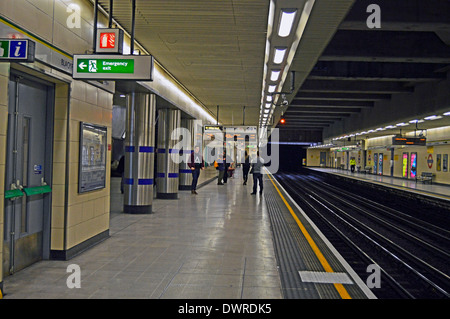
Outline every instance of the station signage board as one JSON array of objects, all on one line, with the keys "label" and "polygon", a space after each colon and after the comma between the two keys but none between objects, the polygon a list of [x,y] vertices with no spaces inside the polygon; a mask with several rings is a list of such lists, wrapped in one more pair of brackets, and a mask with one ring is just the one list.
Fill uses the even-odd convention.
[{"label": "station signage board", "polygon": [[153,57],[149,55],[112,55],[98,54],[96,55],[74,55],[73,74],[74,79],[107,80],[122,80],[145,81],[153,81]]},{"label": "station signage board", "polygon": [[407,137],[401,137],[397,136],[392,138],[392,145],[412,145],[425,146],[426,144],[426,138],[420,137],[419,138],[413,137],[415,138]]},{"label": "station signage board", "polygon": [[0,62],[35,62],[35,42],[27,39],[0,39]]}]

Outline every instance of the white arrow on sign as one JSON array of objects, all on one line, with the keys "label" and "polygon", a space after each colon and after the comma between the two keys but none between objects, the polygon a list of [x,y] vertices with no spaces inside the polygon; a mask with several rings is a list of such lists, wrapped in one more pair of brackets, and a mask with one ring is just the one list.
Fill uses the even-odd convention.
[{"label": "white arrow on sign", "polygon": [[79,64],[79,69],[80,67],[83,71],[84,69],[87,65],[83,62]]}]

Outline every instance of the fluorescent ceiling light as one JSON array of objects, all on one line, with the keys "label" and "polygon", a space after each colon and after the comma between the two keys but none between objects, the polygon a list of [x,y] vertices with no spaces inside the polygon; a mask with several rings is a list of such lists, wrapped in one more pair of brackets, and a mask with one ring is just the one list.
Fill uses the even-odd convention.
[{"label": "fluorescent ceiling light", "polygon": [[396,124],[396,126],[405,126],[409,125],[409,123],[405,123],[404,122]]},{"label": "fluorescent ceiling light", "polygon": [[280,26],[279,24],[278,35],[281,37],[286,37],[290,35],[295,18],[297,10],[293,9],[283,9],[281,13]]},{"label": "fluorescent ceiling light", "polygon": [[280,70],[273,70],[271,73],[271,75],[270,80],[273,81],[277,81],[281,72]]},{"label": "fluorescent ceiling light", "polygon": [[276,87],[276,85],[269,85],[268,91],[269,93],[273,93],[275,91]]},{"label": "fluorescent ceiling light", "polygon": [[271,108],[271,104],[269,103],[268,102],[265,106],[265,108],[270,109]]},{"label": "fluorescent ceiling light", "polygon": [[271,95],[269,95],[266,97],[266,101],[268,102],[272,102],[273,98]]},{"label": "fluorescent ceiling light", "polygon": [[442,118],[442,116],[439,116],[434,115],[426,117],[423,119],[428,120],[434,120]]},{"label": "fluorescent ceiling light", "polygon": [[264,109],[264,113],[266,113],[266,114],[270,112],[270,109],[266,109],[265,111]]},{"label": "fluorescent ceiling light", "polygon": [[391,129],[395,128],[395,126],[391,125],[384,127],[387,129]]},{"label": "fluorescent ceiling light", "polygon": [[287,48],[283,47],[285,48],[275,48],[275,52],[273,61],[275,64],[279,64],[283,62],[286,52],[287,52]]},{"label": "fluorescent ceiling light", "polygon": [[450,112],[447,112],[442,115],[446,116],[450,116]]}]

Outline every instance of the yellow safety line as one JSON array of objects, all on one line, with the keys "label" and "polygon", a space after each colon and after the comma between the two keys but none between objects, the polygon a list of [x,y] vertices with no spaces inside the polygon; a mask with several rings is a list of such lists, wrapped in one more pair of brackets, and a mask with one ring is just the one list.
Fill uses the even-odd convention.
[{"label": "yellow safety line", "polygon": [[[294,219],[299,227],[304,236],[313,250],[316,256],[319,260],[321,264],[326,272],[334,272],[332,268],[317,246],[314,241],[305,228],[291,207],[278,188],[268,173],[267,175],[272,183],[291,214]],[[352,299],[343,285],[344,284],[335,283],[334,285],[342,299]]]}]

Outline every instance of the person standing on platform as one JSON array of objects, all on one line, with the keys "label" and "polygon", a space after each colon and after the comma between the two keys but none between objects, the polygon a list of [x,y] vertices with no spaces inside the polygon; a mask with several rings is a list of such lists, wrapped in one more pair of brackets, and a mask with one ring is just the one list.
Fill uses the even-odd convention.
[{"label": "person standing on platform", "polygon": [[351,172],[354,173],[355,171],[356,161],[354,157],[353,156],[350,160],[350,162]]},{"label": "person standing on platform", "polygon": [[193,176],[191,187],[191,193],[194,194],[198,194],[196,191],[197,184],[200,174],[200,170],[204,170],[204,162],[202,154],[200,151],[200,147],[199,146],[195,146],[194,150],[191,154],[190,162],[188,164],[192,171],[192,178]]},{"label": "person standing on platform", "polygon": [[247,185],[248,175],[250,168],[250,159],[248,153],[248,151],[245,151],[245,156],[243,166],[243,177],[244,181],[243,185]]},{"label": "person standing on platform", "polygon": [[225,151],[222,156],[222,158],[218,158],[216,161],[217,165],[216,169],[219,171],[218,177],[218,181],[217,185],[224,185],[222,181],[224,179],[225,167]]},{"label": "person standing on platform", "polygon": [[264,161],[259,155],[259,151],[257,151],[257,155],[256,162],[252,164],[253,184],[253,191],[250,195],[255,195],[257,191],[258,182],[259,182],[260,194],[262,194],[263,190],[263,185],[262,168],[264,165]]},{"label": "person standing on platform", "polygon": [[232,163],[232,160],[230,156],[225,153],[224,160],[224,164],[225,168],[224,172],[223,181],[224,184],[227,183],[228,178],[229,174],[229,170]]},{"label": "person standing on platform", "polygon": [[124,165],[125,157],[126,156],[122,155],[119,161],[118,167],[117,168],[117,172],[120,173],[121,177],[121,183],[120,187],[122,195],[124,192],[124,172],[125,168]]}]

